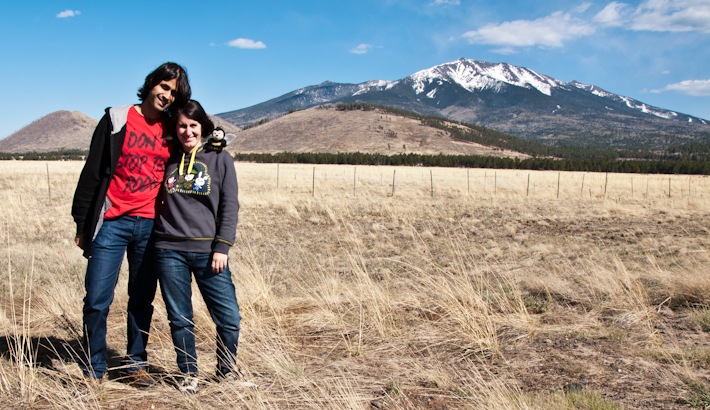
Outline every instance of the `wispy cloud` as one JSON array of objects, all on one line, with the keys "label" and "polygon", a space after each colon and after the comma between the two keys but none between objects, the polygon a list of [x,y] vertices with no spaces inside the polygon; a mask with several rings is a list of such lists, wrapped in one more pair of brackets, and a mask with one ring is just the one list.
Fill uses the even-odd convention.
[{"label": "wispy cloud", "polygon": [[629,29],[639,31],[668,31],[672,32],[693,31],[699,31],[710,32],[710,1],[706,0],[647,0],[639,5],[632,15]]},{"label": "wispy cloud", "polygon": [[659,93],[667,91],[671,91],[692,96],[710,96],[710,80],[687,80],[678,83],[670,84],[661,89],[649,91],[652,93]]},{"label": "wispy cloud", "polygon": [[460,5],[460,0],[435,0],[430,4],[437,5],[456,5],[456,6]]},{"label": "wispy cloud", "polygon": [[569,13],[558,11],[548,16],[534,20],[519,20],[495,24],[488,24],[476,30],[467,32],[462,35],[470,44],[485,44],[512,47],[540,46],[553,47],[562,47],[564,41],[574,39],[594,33],[595,29],[592,25],[580,19],[572,17]]},{"label": "wispy cloud", "polygon": [[354,48],[350,50],[350,53],[357,54],[364,54],[371,50],[373,46],[371,44],[367,44],[363,43]]},{"label": "wispy cloud", "polygon": [[628,20],[627,15],[630,14],[633,9],[629,6],[627,4],[615,2],[611,2],[603,9],[592,18],[592,21],[606,27],[619,27],[625,24]]},{"label": "wispy cloud", "polygon": [[593,4],[594,3],[588,2],[584,2],[586,3],[582,3],[580,6],[576,7],[573,11],[577,13],[583,13],[589,9]]},{"label": "wispy cloud", "polygon": [[502,47],[504,48],[494,49],[489,51],[499,54],[508,55],[517,53],[517,51],[512,47]]},{"label": "wispy cloud", "polygon": [[56,15],[57,18],[64,18],[73,17],[81,14],[81,12],[77,10],[72,10],[68,9],[66,10],[61,12]]},{"label": "wispy cloud", "polygon": [[261,41],[255,41],[251,39],[241,38],[236,39],[232,40],[227,43],[228,46],[243,49],[263,49],[267,46]]}]

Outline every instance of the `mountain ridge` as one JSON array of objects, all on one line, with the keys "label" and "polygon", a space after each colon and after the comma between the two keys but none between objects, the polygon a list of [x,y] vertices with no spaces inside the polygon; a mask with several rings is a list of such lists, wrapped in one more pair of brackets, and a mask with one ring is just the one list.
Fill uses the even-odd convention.
[{"label": "mountain ridge", "polygon": [[701,118],[649,105],[634,99],[609,92],[600,87],[575,81],[567,83],[529,69],[505,63],[491,63],[463,58],[420,71],[396,81],[372,80],[357,84],[346,84],[326,81],[317,85],[305,87],[244,109],[217,114],[217,116],[237,125],[244,125],[265,117],[274,118],[290,110],[308,108],[324,104],[360,102],[393,107],[422,114],[443,116],[455,120],[477,124],[524,138],[552,144],[592,145],[599,146],[645,146],[661,148],[710,138],[710,122]]}]

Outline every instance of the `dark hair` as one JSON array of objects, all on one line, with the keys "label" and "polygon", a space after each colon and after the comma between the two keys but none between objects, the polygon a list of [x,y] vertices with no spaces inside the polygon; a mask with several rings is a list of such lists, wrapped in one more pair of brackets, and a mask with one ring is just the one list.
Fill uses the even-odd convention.
[{"label": "dark hair", "polygon": [[177,120],[181,114],[201,124],[202,132],[201,137],[206,137],[212,134],[215,127],[214,124],[204,110],[200,103],[194,100],[189,100],[184,106],[176,110],[173,117],[171,126],[172,132],[176,132]]},{"label": "dark hair", "polygon": [[144,84],[138,91],[138,96],[141,102],[147,97],[152,89],[163,81],[168,81],[173,79],[177,79],[177,88],[174,102],[169,107],[168,111],[172,113],[184,106],[191,97],[191,90],[187,74],[184,68],[177,64],[172,62],[166,62],[157,68],[146,77]]}]

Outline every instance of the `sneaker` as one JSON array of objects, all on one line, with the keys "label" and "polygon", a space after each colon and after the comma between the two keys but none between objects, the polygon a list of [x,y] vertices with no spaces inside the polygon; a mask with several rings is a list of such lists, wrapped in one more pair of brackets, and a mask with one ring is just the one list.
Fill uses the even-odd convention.
[{"label": "sneaker", "polygon": [[185,376],[178,382],[178,387],[179,391],[188,394],[195,394],[199,392],[198,378],[193,376]]},{"label": "sneaker", "polygon": [[156,382],[148,373],[145,369],[140,369],[129,373],[125,378],[126,382],[130,385],[137,388],[146,388],[154,386]]},{"label": "sneaker", "polygon": [[244,377],[240,372],[230,372],[223,376],[221,381],[237,387],[246,388],[254,391],[258,390],[258,385],[252,382],[247,381]]}]

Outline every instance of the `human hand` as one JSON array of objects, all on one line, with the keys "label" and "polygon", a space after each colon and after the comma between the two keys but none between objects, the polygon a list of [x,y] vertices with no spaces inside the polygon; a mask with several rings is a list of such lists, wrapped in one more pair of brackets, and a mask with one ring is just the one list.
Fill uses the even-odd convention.
[{"label": "human hand", "polygon": [[228,260],[228,255],[223,253],[217,252],[213,252],[212,259],[212,263],[211,265],[213,273],[220,273],[226,269]]},{"label": "human hand", "polygon": [[80,233],[76,235],[75,240],[75,244],[80,248],[83,250],[84,250],[84,233]]}]

